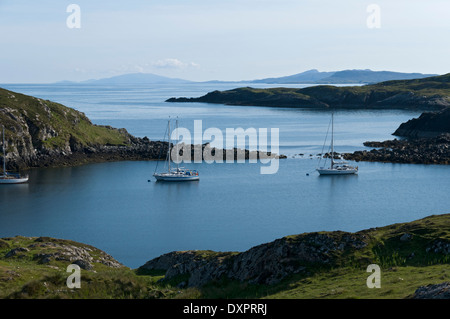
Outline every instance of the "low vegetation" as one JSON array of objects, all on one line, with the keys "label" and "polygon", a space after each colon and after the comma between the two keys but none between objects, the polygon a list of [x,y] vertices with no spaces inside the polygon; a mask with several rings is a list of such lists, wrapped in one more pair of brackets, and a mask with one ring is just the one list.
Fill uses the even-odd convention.
[{"label": "low vegetation", "polygon": [[[450,281],[450,214],[432,216],[416,221],[360,231],[353,234],[361,238],[365,238],[365,245],[355,248],[345,249],[333,255],[336,259],[331,263],[307,265],[307,271],[289,275],[275,284],[258,284],[226,278],[212,281],[203,286],[186,288],[184,284],[189,278],[189,273],[165,280],[165,271],[137,269],[131,269],[119,263],[106,253],[91,246],[66,240],[41,237],[24,237],[20,236],[0,239],[0,298],[66,298],[85,299],[108,298],[118,299],[173,298],[193,299],[200,298],[336,298],[340,299],[345,298],[411,298],[418,287]],[[67,288],[66,281],[71,273],[67,273],[67,265],[75,263],[81,266],[81,288]],[[370,264],[377,264],[381,270],[381,288],[368,288],[366,282],[369,275],[366,268]],[[203,258],[208,262],[227,254],[208,251],[198,251],[194,258]],[[295,241],[309,235],[302,234],[285,237],[289,241]],[[337,238],[334,232],[321,232],[320,235],[328,235]],[[230,253],[232,257],[240,253]],[[345,236],[344,232],[337,236]]]},{"label": "low vegetation", "polygon": [[34,148],[41,148],[54,149],[76,144],[81,146],[100,145],[124,145],[127,143],[128,135],[125,130],[118,130],[111,127],[95,125],[81,112],[58,103],[6,90],[0,88],[0,125],[5,127],[5,134],[9,147],[8,151],[13,152],[15,147],[24,147],[16,144],[26,144],[31,142]]},{"label": "low vegetation", "polygon": [[284,107],[313,108],[321,109],[332,108],[377,109],[411,109],[434,110],[442,109],[450,106],[450,74],[411,80],[397,80],[359,86],[345,86],[319,85],[302,88],[268,88],[262,89],[245,87],[224,91],[214,91],[197,98],[171,98],[166,101],[171,102],[200,102],[239,105]]}]

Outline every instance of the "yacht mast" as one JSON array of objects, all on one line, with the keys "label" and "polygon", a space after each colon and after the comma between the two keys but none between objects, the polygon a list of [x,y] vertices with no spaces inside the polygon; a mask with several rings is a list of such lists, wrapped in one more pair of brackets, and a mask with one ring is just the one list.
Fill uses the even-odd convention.
[{"label": "yacht mast", "polygon": [[331,168],[333,168],[334,164],[334,112],[332,112],[332,127],[331,144]]},{"label": "yacht mast", "polygon": [[168,170],[170,174],[170,168],[171,170],[170,166],[171,158],[170,154],[171,148],[170,146],[171,142],[170,143],[171,139],[170,123],[170,119],[169,117],[168,126]]},{"label": "yacht mast", "polygon": [[3,160],[3,175],[6,176],[6,161],[5,144],[5,132],[3,124],[2,127],[2,134],[3,142],[2,146]]},{"label": "yacht mast", "polygon": [[[176,148],[177,152],[177,159],[176,157],[177,164],[176,162],[177,168],[177,173],[179,170],[179,151],[178,147]],[[178,137],[178,118],[177,116],[176,125],[176,129],[177,135]],[[178,139],[177,142],[178,144]]]}]

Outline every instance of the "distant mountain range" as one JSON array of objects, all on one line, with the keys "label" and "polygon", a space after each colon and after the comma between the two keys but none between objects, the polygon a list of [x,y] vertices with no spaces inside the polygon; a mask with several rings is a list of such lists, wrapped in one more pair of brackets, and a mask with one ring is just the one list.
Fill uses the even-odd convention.
[{"label": "distant mountain range", "polygon": [[[425,78],[425,77],[436,76],[436,74],[408,73],[385,71],[373,71],[368,69],[364,70],[349,70],[326,72],[321,72],[315,69],[288,76],[274,78],[270,78],[242,81],[204,81],[207,83],[257,83],[280,84],[369,84],[392,80],[403,80]],[[176,78],[171,78],[150,73],[131,73],[107,78],[90,80],[78,82],[65,81],[57,82],[60,84],[69,84],[73,83],[82,84],[154,84],[177,83],[196,83],[192,81]]]},{"label": "distant mountain range", "polygon": [[177,83],[191,83],[192,81],[181,79],[175,78],[171,78],[150,73],[131,73],[100,79],[93,79],[79,82],[65,81],[56,82],[59,84],[106,84],[110,85],[119,84],[154,84]]},{"label": "distant mountain range", "polygon": [[368,69],[364,70],[347,70],[331,72],[321,72],[315,69],[288,76],[275,78],[268,78],[250,81],[250,82],[255,83],[293,84],[298,83],[331,84],[354,84],[359,83],[364,84],[375,83],[392,80],[403,80],[423,78],[432,76],[436,76],[436,74],[405,73],[386,71],[373,71]]}]

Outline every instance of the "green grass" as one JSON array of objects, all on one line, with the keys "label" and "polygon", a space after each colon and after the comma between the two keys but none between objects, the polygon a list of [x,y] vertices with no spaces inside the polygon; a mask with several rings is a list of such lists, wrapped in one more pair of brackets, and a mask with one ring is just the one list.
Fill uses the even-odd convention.
[{"label": "green grass", "polygon": [[339,268],[326,272],[316,274],[307,278],[292,281],[284,287],[282,291],[267,294],[264,298],[270,298],[275,299],[280,298],[287,299],[291,298],[314,299],[318,298],[343,299],[398,299],[407,298],[413,295],[415,290],[420,286],[431,284],[435,284],[450,280],[450,269],[449,264],[424,267],[413,267],[409,266],[397,267],[381,268],[381,288],[368,288],[366,283],[367,278],[370,274],[364,269],[358,270],[354,268]]},{"label": "green grass", "polygon": [[418,287],[450,281],[450,268],[448,264],[432,265],[434,266],[416,267],[409,266],[381,268],[381,288],[368,288],[366,281],[371,274],[364,269],[356,269],[352,267],[345,267],[327,270],[308,275],[295,275],[275,285],[258,285],[225,280],[210,284],[200,289],[203,297],[213,299],[224,298],[237,299],[246,298],[289,299],[399,299],[410,298]]},{"label": "green grass", "polygon": [[[365,230],[357,233],[366,236],[368,245],[360,250],[348,250],[337,256],[337,260],[330,266],[309,265],[307,273],[293,275],[274,285],[260,285],[244,283],[224,279],[201,288],[202,296],[208,298],[298,298],[306,299],[325,298],[347,298],[378,299],[387,298],[394,299],[411,297],[418,287],[450,281],[450,255],[426,250],[437,240],[444,242],[450,242],[450,214],[432,216],[408,223],[396,224],[384,227]],[[368,288],[366,284],[367,277],[371,274],[366,271],[369,264],[377,264],[381,270],[381,288]],[[406,233],[413,235],[410,240],[403,241],[399,238]],[[295,235],[286,237],[292,240],[297,240],[302,236]],[[340,236],[339,232],[333,236]]]},{"label": "green grass", "polygon": [[[195,296],[196,291],[187,290],[181,291],[166,284],[158,284],[157,281],[162,278],[162,274],[139,274],[134,270],[126,267],[114,268],[98,263],[94,263],[94,270],[81,270],[81,288],[68,288],[66,284],[67,277],[72,273],[65,272],[70,262],[53,260],[49,263],[39,264],[34,257],[37,253],[47,252],[50,250],[40,247],[30,247],[36,239],[19,236],[9,239],[0,240],[0,298],[4,299],[11,298],[27,299],[32,298],[98,299],[112,298],[121,299],[185,298],[185,296]],[[88,247],[91,251],[91,256],[95,259],[101,255],[101,251],[91,246],[64,240],[47,239],[43,242],[49,241],[63,245],[72,245],[78,247]],[[6,258],[5,254],[13,248],[28,247],[29,251],[22,252],[13,257]]]},{"label": "green grass", "polygon": [[[33,246],[37,242],[42,243],[51,242],[58,245],[68,245],[88,249],[95,261],[105,253],[89,245],[61,239],[45,238],[37,239],[22,236],[0,239],[0,298],[66,298],[85,299],[110,298],[117,299],[176,298],[191,299],[204,298],[216,299],[220,298],[321,299],[386,299],[395,299],[410,298],[418,287],[450,281],[449,254],[428,249],[437,241],[445,243],[450,242],[450,214],[432,216],[416,221],[360,231],[355,234],[364,236],[367,245],[360,249],[349,248],[334,254],[334,262],[327,264],[316,264],[306,265],[306,272],[292,275],[273,285],[252,284],[224,278],[214,281],[200,288],[179,288],[179,284],[188,281],[190,274],[184,274],[163,282],[165,271],[131,269],[127,267],[113,268],[98,262],[92,262],[93,270],[81,270],[81,289],[69,289],[66,285],[67,278],[70,274],[65,271],[70,262],[52,259],[49,263],[39,263],[35,256],[40,253],[48,253],[54,250],[46,246]],[[366,281],[370,274],[367,269],[368,264],[378,264],[381,270],[381,288],[367,288]],[[234,256],[236,252],[217,252],[205,250],[196,252],[199,258],[206,260]],[[28,251],[20,252],[11,258],[5,256],[10,250],[19,247],[26,247]],[[308,234],[286,236],[286,240],[293,241],[305,239]],[[345,232],[320,232],[339,239]],[[411,235],[410,240],[399,240],[406,233]]]},{"label": "green grass", "polygon": [[[4,89],[0,89],[0,110],[2,109],[6,112],[0,112],[0,124],[5,126],[5,135],[8,140],[17,141],[23,134],[23,132],[27,132],[31,135],[34,146],[38,148],[42,146],[49,149],[66,147],[71,142],[82,146],[107,145],[126,145],[127,141],[127,135],[125,131],[111,128],[113,127],[95,125],[82,113],[73,109],[52,101],[44,100],[10,91]],[[52,131],[54,136],[39,136],[43,130]]]}]

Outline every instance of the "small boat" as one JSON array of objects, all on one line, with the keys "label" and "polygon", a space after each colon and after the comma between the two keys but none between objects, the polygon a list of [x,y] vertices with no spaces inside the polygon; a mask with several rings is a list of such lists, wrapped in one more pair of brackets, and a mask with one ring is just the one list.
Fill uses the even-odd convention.
[{"label": "small boat", "polygon": [[4,127],[3,125],[2,134],[3,142],[2,146],[3,160],[3,171],[1,175],[0,173],[0,184],[15,184],[26,183],[28,180],[28,176],[21,176],[20,174],[16,173],[11,173],[6,171],[6,158],[5,137],[5,132]]},{"label": "small boat", "polygon": [[[168,133],[168,144],[167,159],[166,157],[167,162],[168,170],[163,172],[156,173],[157,166],[155,169],[155,173],[153,175],[157,181],[167,181],[171,182],[186,181],[199,181],[199,172],[196,170],[187,169],[180,167],[178,163],[176,164],[176,168],[171,168],[171,161],[172,163],[171,154],[171,142],[170,135],[171,137],[170,124],[170,120],[169,118],[167,131]],[[177,129],[178,127],[178,119],[176,122]]]},{"label": "small boat", "polygon": [[354,167],[346,165],[337,165],[332,163],[330,168],[318,168],[317,171],[318,171],[320,175],[340,175],[357,174],[358,170],[358,167]]},{"label": "small boat", "polygon": [[316,169],[320,175],[343,175],[356,174],[358,173],[358,169],[357,165],[356,167],[348,165],[344,162],[338,162],[340,163],[335,162],[334,149],[334,115],[332,112],[331,126],[332,124],[331,145],[331,162],[330,167],[321,167]]},{"label": "small boat", "polygon": [[157,173],[153,174],[157,181],[194,181],[199,180],[199,175],[197,171],[195,170],[190,170],[181,168],[177,168],[169,171],[167,172]]}]

